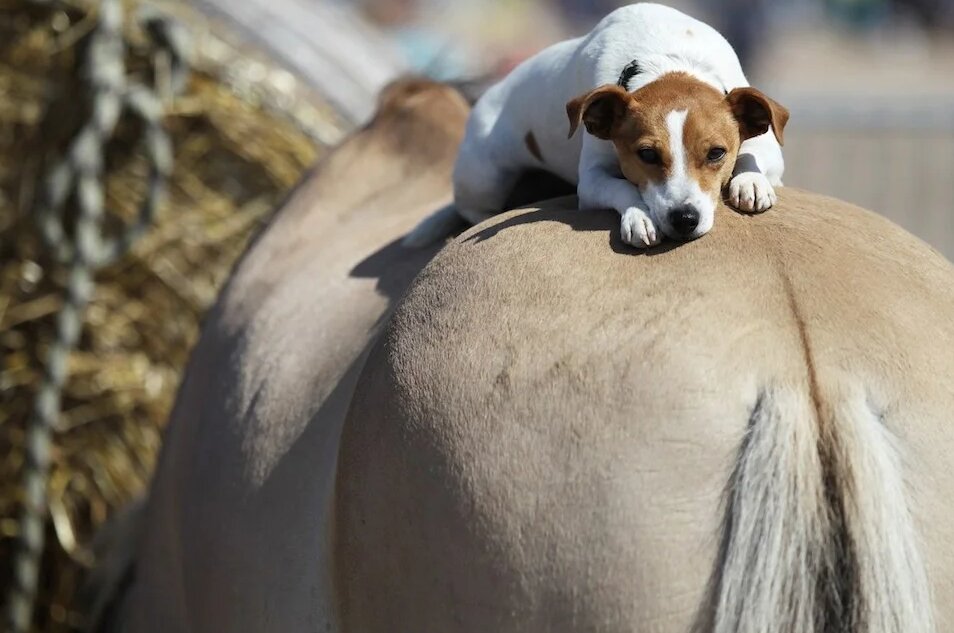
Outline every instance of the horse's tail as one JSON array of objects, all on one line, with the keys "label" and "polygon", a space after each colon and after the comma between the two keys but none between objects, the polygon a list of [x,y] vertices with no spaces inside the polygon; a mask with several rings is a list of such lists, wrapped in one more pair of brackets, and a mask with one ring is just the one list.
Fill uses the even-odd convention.
[{"label": "horse's tail", "polygon": [[721,548],[711,586],[711,599],[699,633],[931,633],[935,630],[929,588],[902,474],[902,462],[893,436],[863,393],[845,394],[830,405],[818,399],[815,385],[807,389],[779,388],[764,391],[755,407],[729,485]]}]

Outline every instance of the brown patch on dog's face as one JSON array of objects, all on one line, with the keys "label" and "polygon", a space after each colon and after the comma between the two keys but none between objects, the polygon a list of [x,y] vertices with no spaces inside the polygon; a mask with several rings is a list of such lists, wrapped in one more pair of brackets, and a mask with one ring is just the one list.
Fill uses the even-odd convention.
[{"label": "brown patch on dog's face", "polygon": [[589,133],[614,144],[622,174],[638,188],[653,217],[662,224],[666,234],[667,217],[676,212],[696,211],[700,219],[699,229],[703,234],[710,226],[723,189],[731,178],[740,146],[743,140],[766,131],[770,123],[780,141],[788,115],[785,109],[753,88],[735,89],[728,95],[686,73],[669,73],[631,93],[615,85],[601,86],[567,103],[571,136],[581,121]]},{"label": "brown patch on dog's face", "polygon": [[727,96],[726,100],[738,121],[742,140],[761,135],[768,131],[770,124],[779,145],[784,145],[784,128],[789,118],[789,111],[778,103],[754,88],[747,87],[733,89]]},{"label": "brown patch on dog's face", "polygon": [[596,88],[567,102],[566,110],[570,125],[568,139],[573,136],[582,121],[588,133],[605,140],[611,139],[615,128],[625,117],[625,111],[633,97],[621,87],[614,84],[608,84]]},{"label": "brown patch on dog's face", "polygon": [[[754,88],[738,88],[727,95],[687,73],[668,73],[630,94],[616,85],[601,86],[567,103],[571,136],[581,120],[590,134],[613,142],[623,175],[643,192],[648,204],[675,205],[691,202],[690,184],[695,183],[714,207],[730,178],[743,140],[765,132],[770,124],[780,141],[789,114],[786,109]],[[656,213],[665,213],[670,210],[659,208]]]},{"label": "brown patch on dog's face", "polygon": [[[724,185],[730,178],[741,141],[738,125],[722,94],[714,88],[684,73],[670,73],[631,94],[624,119],[618,123],[610,139],[615,145],[624,176],[643,190],[651,183],[659,185],[674,176],[679,166],[673,161],[681,158],[688,177],[714,200],[718,198]],[[673,147],[672,130],[667,118],[673,113],[686,112],[681,131],[680,147]]]}]

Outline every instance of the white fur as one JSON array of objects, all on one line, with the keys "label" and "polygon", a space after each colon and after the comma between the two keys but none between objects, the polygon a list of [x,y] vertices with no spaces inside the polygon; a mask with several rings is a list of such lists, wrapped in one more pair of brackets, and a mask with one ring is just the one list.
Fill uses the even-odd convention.
[{"label": "white fur", "polygon": [[737,209],[748,212],[759,212],[772,207],[777,201],[777,196],[771,184],[763,174],[755,172],[744,172],[734,176],[729,185],[729,202]]},{"label": "white fur", "polygon": [[[628,88],[633,91],[669,72],[684,71],[720,90],[749,86],[734,50],[715,29],[674,9],[657,4],[643,3],[620,7],[601,20],[588,35],[553,45],[520,64],[506,77],[486,91],[472,111],[453,175],[456,207],[464,218],[474,223],[501,211],[507,194],[521,172],[529,168],[544,168],[577,185],[581,209],[614,208],[623,216],[623,238],[637,246],[656,243],[657,226],[667,233],[671,230],[658,211],[644,201],[635,187],[621,177],[613,143],[580,132],[567,140],[568,124],[564,105],[570,100],[600,85],[616,83],[623,68],[636,59],[642,71],[631,79]],[[733,180],[736,199],[753,200],[752,210],[764,210],[763,205],[773,200],[772,186],[781,184],[783,165],[781,149],[771,131],[742,143]],[[443,223],[417,226],[407,242],[428,243],[443,236],[431,232]],[[544,160],[543,164],[526,148],[524,136],[532,131]]]},{"label": "white fur", "polygon": [[834,412],[834,420],[841,434],[841,439],[851,457],[847,476],[853,484],[852,515],[849,524],[851,535],[862,553],[859,561],[861,585],[868,602],[866,613],[870,631],[890,633],[932,633],[935,629],[933,603],[925,566],[920,551],[920,540],[911,510],[911,495],[906,484],[904,474],[906,467],[897,441],[889,429],[888,422],[902,422],[883,418],[874,411],[868,396],[861,387],[840,401]]},{"label": "white fur", "polygon": [[[842,630],[860,633],[932,633],[935,629],[930,593],[903,478],[903,467],[890,432],[874,413],[859,389],[836,395],[834,404],[821,420],[806,391],[780,385],[764,392],[755,408],[731,483],[723,547],[712,589],[712,616],[697,629],[710,633],[764,633],[770,631],[822,633],[833,628],[819,629],[815,620],[826,608],[819,599],[837,590],[828,580],[838,573],[839,563],[848,560],[854,573],[843,603],[855,622]],[[836,486],[843,509],[843,521],[834,521],[820,449],[830,454],[827,484]],[[852,544],[848,555],[835,546],[839,538]],[[837,625],[828,618],[826,628]]]},{"label": "white fur", "polygon": [[639,247],[657,245],[661,240],[662,234],[657,232],[654,224],[648,214],[635,206],[626,209],[621,215],[621,237],[624,242]]}]

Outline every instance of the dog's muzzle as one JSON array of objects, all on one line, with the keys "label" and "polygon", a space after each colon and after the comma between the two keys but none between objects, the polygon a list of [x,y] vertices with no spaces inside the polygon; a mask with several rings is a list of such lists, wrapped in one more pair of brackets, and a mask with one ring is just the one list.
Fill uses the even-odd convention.
[{"label": "dog's muzzle", "polygon": [[669,224],[679,237],[686,238],[690,238],[698,226],[700,221],[700,213],[695,207],[688,205],[670,210],[667,215],[667,219]]}]

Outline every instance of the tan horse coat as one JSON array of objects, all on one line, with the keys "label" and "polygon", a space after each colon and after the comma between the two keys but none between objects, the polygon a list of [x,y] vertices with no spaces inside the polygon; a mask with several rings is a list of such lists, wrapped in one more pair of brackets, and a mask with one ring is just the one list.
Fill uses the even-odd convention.
[{"label": "tan horse coat", "polygon": [[954,268],[938,254],[884,219],[842,202],[786,188],[773,212],[751,218],[722,210],[711,234],[696,242],[639,253],[619,244],[613,213],[580,213],[570,198],[535,211],[513,212],[474,228],[445,249],[419,277],[365,365],[344,431],[338,469],[337,568],[346,631],[598,631],[762,633],[935,631],[954,631],[954,429]]},{"label": "tan horse coat", "polygon": [[338,436],[363,353],[401,292],[435,252],[403,250],[395,240],[449,198],[450,171],[467,112],[467,103],[450,88],[412,81],[394,86],[382,96],[378,117],[342,145],[302,183],[241,261],[206,322],[184,378],[170,422],[147,510],[132,589],[124,608],[127,630],[135,632],[329,631],[329,573],[327,533]]},{"label": "tan horse coat", "polygon": [[[619,244],[614,213],[578,213],[572,198],[500,217],[458,238],[424,271],[392,319],[392,304],[433,253],[402,250],[395,240],[449,196],[449,171],[467,107],[447,88],[407,84],[385,95],[380,115],[315,171],[246,254],[208,319],[180,391],[146,513],[133,584],[121,611],[125,631],[140,632],[602,631],[753,633],[948,631],[954,626],[954,469],[950,468],[954,403],[954,270],[940,256],[890,223],[844,203],[787,188],[772,213],[750,218],[722,210],[713,233],[694,243],[639,254]],[[386,322],[386,336],[365,354]]]}]

